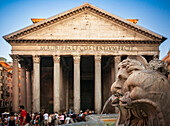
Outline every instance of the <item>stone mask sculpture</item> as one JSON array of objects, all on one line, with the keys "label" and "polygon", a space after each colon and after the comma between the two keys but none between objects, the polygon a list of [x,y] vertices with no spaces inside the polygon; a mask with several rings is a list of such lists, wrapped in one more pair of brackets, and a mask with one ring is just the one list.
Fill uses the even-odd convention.
[{"label": "stone mask sculpture", "polygon": [[112,94],[115,96],[112,100],[112,105],[119,108],[119,116],[117,120],[116,125],[131,126],[165,126],[170,125],[170,85],[166,76],[164,75],[167,75],[166,63],[157,59],[153,60],[149,64],[144,57],[140,56],[130,56],[125,60],[124,60],[119,64],[118,69],[118,73],[116,79],[116,81],[112,84],[111,89]]}]

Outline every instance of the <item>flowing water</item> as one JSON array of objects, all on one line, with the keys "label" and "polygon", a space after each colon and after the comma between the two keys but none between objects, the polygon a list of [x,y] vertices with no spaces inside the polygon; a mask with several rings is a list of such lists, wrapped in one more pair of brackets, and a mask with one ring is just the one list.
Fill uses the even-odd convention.
[{"label": "flowing water", "polygon": [[106,124],[102,121],[101,120],[103,113],[106,107],[112,98],[114,98],[114,95],[112,95],[112,97],[111,95],[105,103],[99,118],[97,117],[99,116],[94,115],[90,115],[86,116],[85,120],[87,121],[85,122],[81,122],[68,124],[62,125],[65,126],[106,126]]},{"label": "flowing water", "polygon": [[112,99],[116,96],[113,95],[109,97],[107,101],[106,101],[104,105],[101,113],[97,124],[96,126],[99,126],[103,113],[106,107],[110,101]]}]

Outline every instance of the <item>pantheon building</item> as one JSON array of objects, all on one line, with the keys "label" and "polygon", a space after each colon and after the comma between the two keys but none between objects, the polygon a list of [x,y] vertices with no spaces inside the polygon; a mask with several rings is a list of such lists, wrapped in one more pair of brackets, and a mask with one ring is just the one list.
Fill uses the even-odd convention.
[{"label": "pantheon building", "polygon": [[[18,112],[19,110],[18,106],[21,104],[25,106],[27,111],[32,112],[38,112],[42,111],[53,112],[61,112],[71,110],[77,114],[81,110],[91,109],[95,111],[95,113],[100,113],[105,102],[111,95],[110,88],[115,79],[118,64],[129,55],[142,55],[149,61],[153,59],[154,57],[159,55],[159,46],[166,38],[134,23],[138,20],[127,20],[105,11],[95,6],[88,3],[82,5],[47,19],[33,19],[34,24],[5,36],[4,38],[12,47],[11,57],[13,58],[13,103],[12,108],[14,112]],[[19,78],[18,65],[21,64],[21,101],[19,104]],[[110,113],[114,112],[114,108],[109,105],[104,112]]]}]

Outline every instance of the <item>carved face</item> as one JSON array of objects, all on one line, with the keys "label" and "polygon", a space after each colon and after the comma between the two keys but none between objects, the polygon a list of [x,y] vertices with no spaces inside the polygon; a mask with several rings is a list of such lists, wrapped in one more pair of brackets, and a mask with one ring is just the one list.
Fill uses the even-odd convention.
[{"label": "carved face", "polygon": [[165,125],[165,122],[168,122],[168,119],[164,118],[165,114],[169,119],[170,115],[170,108],[169,110],[170,99],[169,94],[170,96],[170,86],[166,77],[162,74],[156,71],[150,70],[146,70],[144,66],[138,61],[136,60],[127,59],[125,60],[119,64],[119,70],[117,76],[116,81],[112,84],[111,89],[112,92],[115,96],[112,102],[114,106],[118,107],[120,111],[120,117],[117,124],[133,125],[137,125],[141,126],[146,125],[156,126],[161,125]]},{"label": "carved face", "polygon": [[132,73],[136,71],[145,69],[145,68],[140,62],[136,60],[126,59],[127,60],[123,60],[118,66],[118,71],[116,79],[116,81],[112,84],[111,89],[112,95],[113,93],[116,97],[115,98],[115,102],[113,99],[113,104],[117,104],[119,101],[118,102],[118,97],[123,95],[124,94],[123,90],[124,84],[128,78]]}]

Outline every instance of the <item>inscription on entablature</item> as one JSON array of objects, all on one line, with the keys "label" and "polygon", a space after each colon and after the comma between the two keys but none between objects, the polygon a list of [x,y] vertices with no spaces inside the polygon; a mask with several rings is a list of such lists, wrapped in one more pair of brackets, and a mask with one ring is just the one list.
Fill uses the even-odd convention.
[{"label": "inscription on entablature", "polygon": [[133,49],[133,47],[131,46],[96,46],[92,45],[94,46],[40,46],[40,50],[43,51],[116,51],[114,52],[119,51],[132,51]]}]

